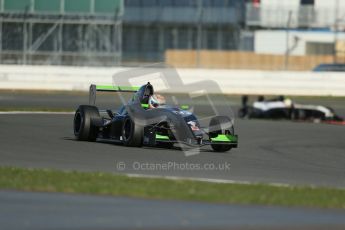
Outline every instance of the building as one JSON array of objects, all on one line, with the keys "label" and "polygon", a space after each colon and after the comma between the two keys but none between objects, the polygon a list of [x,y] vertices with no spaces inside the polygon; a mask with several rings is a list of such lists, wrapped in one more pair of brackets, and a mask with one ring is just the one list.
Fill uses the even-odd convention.
[{"label": "building", "polygon": [[123,6],[121,0],[7,0],[0,0],[0,63],[9,64],[42,64],[65,65],[118,65],[121,61],[122,23]]},{"label": "building", "polygon": [[0,63],[15,64],[38,64],[111,66],[129,63],[163,61],[165,49],[205,49],[231,50],[239,48],[241,28],[244,24],[244,0],[124,0],[4,0],[0,0]]},{"label": "building", "polygon": [[[334,53],[335,37],[334,33],[326,30],[325,31],[319,30],[314,31],[312,30],[292,30],[288,33],[283,30],[257,30],[255,33],[255,53],[260,54],[286,55],[286,50],[289,50],[289,55],[297,56],[318,55],[333,55]],[[345,33],[337,33],[337,38],[338,47],[341,43],[341,41],[345,41]],[[287,43],[287,37],[289,41]],[[342,56],[344,54],[338,54]]]},{"label": "building", "polygon": [[125,12],[123,22],[123,59],[129,61],[163,61],[165,49],[200,49],[223,50],[233,50],[238,49],[240,41],[240,33],[244,23],[244,0],[142,0],[125,0]]},{"label": "building", "polygon": [[330,61],[329,56],[333,56],[332,62],[344,62],[345,52],[345,1],[335,0],[272,0],[249,0],[246,5],[246,22],[247,30],[252,31],[254,54],[308,57],[312,57],[319,58],[325,56],[325,62]]},{"label": "building", "polygon": [[[255,54],[286,55],[327,55],[339,53],[336,47],[345,48],[342,32],[345,28],[345,1],[334,0],[196,0],[0,0],[0,64],[37,64],[60,65],[99,66],[134,65],[140,63],[165,61],[166,50],[179,50],[196,51],[199,56],[201,50],[231,52],[231,56],[236,60],[251,52]],[[249,58],[239,61],[241,68],[250,68]],[[192,62],[199,63],[198,57]]]},{"label": "building", "polygon": [[193,50],[169,50],[166,54],[166,62],[172,66],[195,68],[195,67],[214,68],[250,69],[273,70],[286,70],[307,71],[322,63],[345,62],[345,35],[343,32],[345,28],[345,1],[334,0],[245,0],[245,23],[241,28],[239,40],[235,49],[218,52],[211,49],[204,50],[200,52]]},{"label": "building", "polygon": [[291,28],[332,28],[336,26],[340,28],[345,28],[345,1],[337,0],[270,0],[248,0],[246,6],[246,26],[253,28],[269,28],[273,29],[278,28],[285,28],[288,26]]}]

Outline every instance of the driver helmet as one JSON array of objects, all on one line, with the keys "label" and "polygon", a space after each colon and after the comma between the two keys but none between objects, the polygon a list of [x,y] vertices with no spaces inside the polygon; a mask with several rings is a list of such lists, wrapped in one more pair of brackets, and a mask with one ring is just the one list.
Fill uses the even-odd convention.
[{"label": "driver helmet", "polygon": [[283,101],[286,107],[291,107],[293,104],[292,100],[288,98],[287,99],[283,99],[285,100]]},{"label": "driver helmet", "polygon": [[150,108],[156,108],[161,105],[164,105],[165,103],[165,99],[162,95],[156,94],[149,96],[149,100],[148,103]]}]

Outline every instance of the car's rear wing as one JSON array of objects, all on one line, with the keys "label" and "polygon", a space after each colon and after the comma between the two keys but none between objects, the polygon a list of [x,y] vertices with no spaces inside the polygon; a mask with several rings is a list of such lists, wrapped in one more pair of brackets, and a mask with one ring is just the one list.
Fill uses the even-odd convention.
[{"label": "car's rear wing", "polygon": [[96,85],[92,84],[91,86],[90,84],[89,95],[89,104],[91,105],[95,105],[96,99],[96,93],[97,91],[104,92],[130,92],[134,93],[138,91],[140,87],[132,86],[122,86],[104,85]]}]

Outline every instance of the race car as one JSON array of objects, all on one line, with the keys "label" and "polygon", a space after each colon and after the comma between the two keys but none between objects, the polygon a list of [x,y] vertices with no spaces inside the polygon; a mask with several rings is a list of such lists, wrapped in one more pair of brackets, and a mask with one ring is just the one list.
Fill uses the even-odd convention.
[{"label": "race car", "polygon": [[[159,101],[155,96],[153,86],[149,83],[139,87],[101,86],[91,85],[89,94],[90,100],[90,105],[80,105],[75,113],[74,120],[74,134],[77,140],[86,141],[101,141],[108,140],[128,146],[136,147],[147,146],[157,146],[171,148],[176,143],[180,143],[192,147],[201,147],[209,144],[215,152],[225,152],[238,146],[238,137],[234,132],[234,127],[230,118],[226,116],[215,116],[211,118],[208,127],[201,127],[199,122],[196,116],[186,108],[182,109],[176,106],[169,106]],[[99,110],[95,105],[97,91],[110,92],[130,92],[134,93],[132,98],[126,103],[120,107],[117,111],[108,110]]]},{"label": "race car", "polygon": [[242,96],[242,106],[237,113],[240,118],[251,118],[274,119],[283,119],[301,121],[324,122],[324,123],[339,124],[344,125],[345,123],[344,119],[336,114],[332,108],[319,105],[304,105],[293,102],[292,100],[283,96],[279,96],[278,98],[273,98],[269,100],[265,100],[264,96],[259,96],[257,101],[253,102],[252,106],[248,106],[248,96]]}]

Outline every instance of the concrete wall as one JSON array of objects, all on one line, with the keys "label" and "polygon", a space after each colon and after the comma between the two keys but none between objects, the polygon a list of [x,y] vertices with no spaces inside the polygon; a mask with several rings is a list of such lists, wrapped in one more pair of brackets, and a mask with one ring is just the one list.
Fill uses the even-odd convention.
[{"label": "concrete wall", "polygon": [[[287,48],[286,44],[286,40],[287,32],[283,30],[274,30],[276,31],[268,30],[259,30],[255,32],[255,53],[262,54],[267,54],[284,55]],[[290,48],[296,45],[291,51],[290,55],[296,55],[301,56],[306,55],[306,45],[308,42],[327,43],[334,43],[334,36],[335,36],[333,32],[301,31],[289,31],[289,40]],[[345,40],[345,33],[338,33],[337,40]],[[295,41],[297,37],[298,41]]]},{"label": "concrete wall", "polygon": [[[339,73],[288,72],[266,71],[223,70],[221,69],[214,70],[210,69],[178,69],[178,72],[185,85],[207,80],[212,80],[218,83],[222,92],[226,94],[245,94],[302,95],[331,96],[345,96],[345,74]],[[74,68],[70,67],[32,66],[0,66],[0,89],[51,90],[76,90],[87,91],[90,84],[112,84],[112,76],[116,73],[125,70],[124,68]],[[150,80],[158,90],[166,88],[163,81],[157,81],[157,75],[153,76],[144,76],[131,81],[133,85],[141,85]],[[188,87],[182,88],[175,84],[175,80],[170,87],[174,92],[184,92],[188,91]],[[201,83],[201,89],[208,89],[208,83]]]}]

